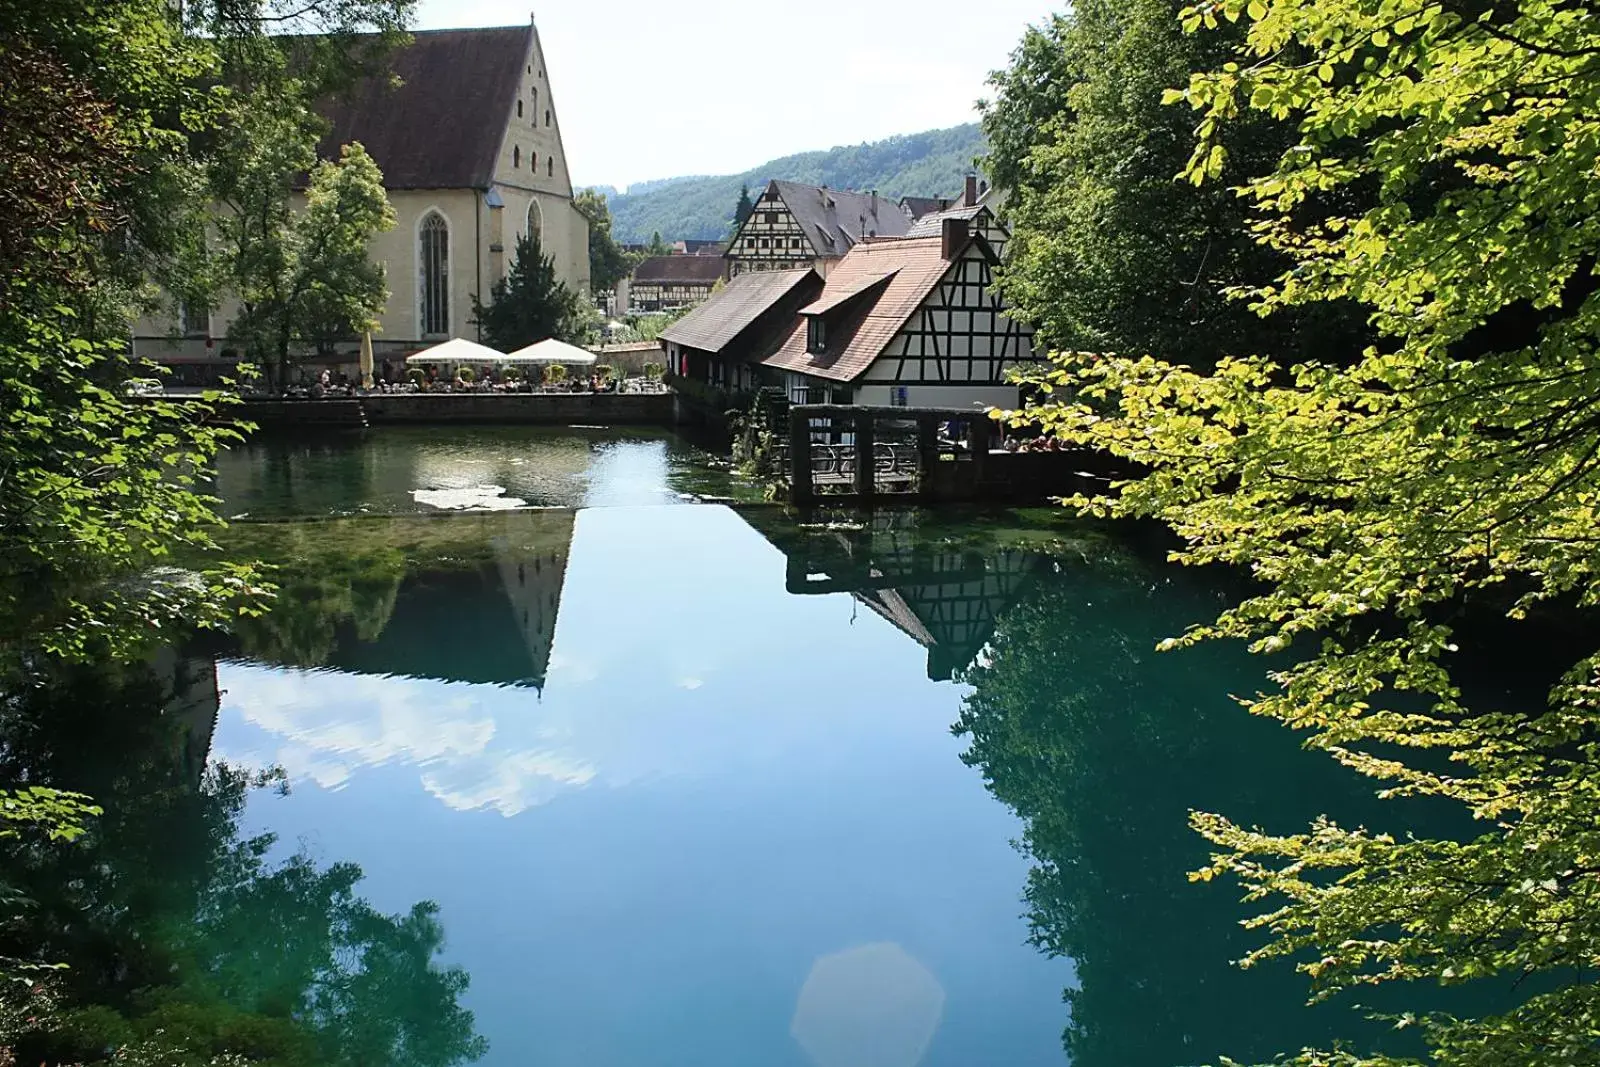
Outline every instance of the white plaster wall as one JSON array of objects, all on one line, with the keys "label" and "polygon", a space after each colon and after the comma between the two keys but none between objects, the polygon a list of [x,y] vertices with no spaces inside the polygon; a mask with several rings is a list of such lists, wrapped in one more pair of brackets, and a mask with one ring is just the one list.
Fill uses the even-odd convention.
[{"label": "white plaster wall", "polygon": [[[982,408],[991,406],[1015,409],[1019,403],[1018,389],[1014,386],[972,385],[953,384],[940,386],[913,385],[907,387],[907,406],[915,407]],[[864,385],[857,388],[853,402],[864,405],[892,406],[892,385]]]}]

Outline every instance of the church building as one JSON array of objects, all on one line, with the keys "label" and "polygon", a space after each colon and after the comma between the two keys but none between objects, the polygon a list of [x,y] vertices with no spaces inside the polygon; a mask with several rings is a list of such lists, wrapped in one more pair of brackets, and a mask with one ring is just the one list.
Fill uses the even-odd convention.
[{"label": "church building", "polygon": [[[390,297],[373,338],[380,359],[394,358],[452,337],[478,338],[473,316],[473,296],[488,304],[493,284],[507,273],[519,236],[535,234],[563,283],[586,296],[589,290],[588,222],[576,208],[555,103],[537,29],[531,22],[522,26],[413,32],[413,42],[393,54],[387,71],[362,82],[320,109],[331,128],[319,152],[335,159],[342,144],[361,142],[380,168],[398,224],[372,241],[372,256],[385,266]],[[238,305],[224,296],[221,307],[205,313],[181,308],[178,323],[149,317],[134,325],[134,354],[173,365],[221,363],[228,327]]]}]

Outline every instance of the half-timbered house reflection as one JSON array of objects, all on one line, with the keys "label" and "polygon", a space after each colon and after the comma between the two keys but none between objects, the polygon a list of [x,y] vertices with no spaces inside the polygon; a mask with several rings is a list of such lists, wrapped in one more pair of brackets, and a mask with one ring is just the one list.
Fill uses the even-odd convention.
[{"label": "half-timbered house reflection", "polygon": [[981,652],[994,631],[996,619],[1025,593],[1048,564],[1047,558],[1026,549],[992,543],[970,544],[950,543],[920,526],[915,513],[880,512],[859,528],[818,530],[772,521],[754,509],[744,516],[786,555],[786,590],[797,595],[848,594],[927,650],[927,674],[930,679],[947,680],[970,665]]}]

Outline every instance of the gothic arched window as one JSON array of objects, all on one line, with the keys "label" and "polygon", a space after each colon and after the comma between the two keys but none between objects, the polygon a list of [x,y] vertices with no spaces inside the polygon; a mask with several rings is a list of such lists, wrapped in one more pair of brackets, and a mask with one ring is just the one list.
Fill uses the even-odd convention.
[{"label": "gothic arched window", "polygon": [[419,226],[419,272],[421,332],[423,336],[446,335],[449,331],[449,279],[448,260],[449,228],[445,218],[436,211],[430,211]]},{"label": "gothic arched window", "polygon": [[538,200],[532,200],[529,205],[527,217],[527,234],[531,240],[542,243],[542,212]]}]

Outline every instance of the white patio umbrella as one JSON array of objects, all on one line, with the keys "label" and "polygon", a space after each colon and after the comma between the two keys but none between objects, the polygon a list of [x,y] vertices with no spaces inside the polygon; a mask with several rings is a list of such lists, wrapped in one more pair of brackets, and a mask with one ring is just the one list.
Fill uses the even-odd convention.
[{"label": "white patio umbrella", "polygon": [[517,350],[501,358],[501,363],[558,363],[566,365],[592,365],[598,361],[594,353],[553,338],[548,338]]},{"label": "white patio umbrella", "polygon": [[505,362],[506,356],[495,349],[460,338],[455,338],[406,357],[407,365],[430,364],[454,364],[493,365]]}]

